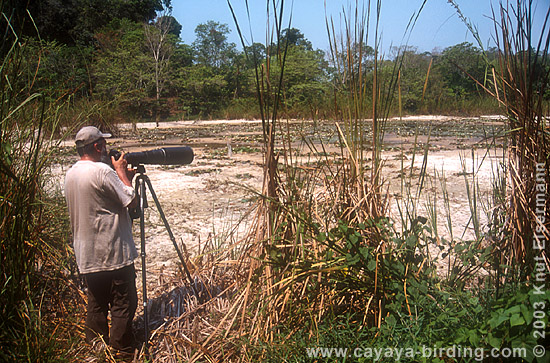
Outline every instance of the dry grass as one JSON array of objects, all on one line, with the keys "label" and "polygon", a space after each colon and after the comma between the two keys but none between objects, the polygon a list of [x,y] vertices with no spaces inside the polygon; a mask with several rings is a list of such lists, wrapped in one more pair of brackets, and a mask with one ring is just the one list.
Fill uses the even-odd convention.
[{"label": "dry grass", "polygon": [[[247,267],[248,275],[239,281],[240,291],[224,321],[235,322],[233,336],[238,339],[244,337],[253,345],[265,342],[269,343],[285,331],[282,327],[296,326],[289,336],[304,326],[311,326],[310,337],[317,334],[315,328],[324,316],[336,307],[353,310],[360,306],[371,323],[381,322],[382,314],[381,286],[377,286],[378,261],[374,268],[374,279],[363,277],[369,287],[355,288],[342,293],[330,281],[346,275],[345,257],[327,258],[327,242],[318,237],[343,222],[353,226],[368,221],[378,221],[385,215],[387,202],[382,186],[380,154],[385,119],[392,93],[383,88],[389,83],[393,89],[396,83],[396,73],[391,79],[375,78],[372,91],[366,88],[369,83],[363,76],[363,46],[366,42],[369,15],[357,5],[349,20],[346,16],[345,34],[338,43],[336,33],[332,35],[333,62],[343,61],[341,72],[344,89],[336,101],[344,120],[338,126],[341,149],[339,155],[332,157],[304,158],[298,148],[293,148],[285,135],[284,121],[278,120],[275,110],[283,82],[276,85],[270,84],[270,61],[258,66],[258,88],[260,105],[271,118],[264,118],[264,136],[265,158],[263,196],[257,206],[255,219],[249,237],[243,242],[247,247],[240,263]],[[385,251],[384,227],[374,223],[362,230],[360,238],[375,249],[376,261]],[[284,70],[285,44],[277,43],[278,54],[271,57]],[[275,24],[281,24],[284,5],[282,1],[273,11]],[[370,141],[364,133],[365,120],[372,116],[373,135]],[[327,154],[310,143],[306,143],[312,155]],[[276,134],[284,147],[276,153],[274,147]],[[280,26],[276,27],[270,39],[280,39]],[[365,151],[369,142],[373,155],[368,163]],[[304,310],[290,309],[298,303]],[[374,64],[378,61],[376,40]],[[336,240],[335,245],[345,244],[345,240]],[[247,361],[246,354],[241,353],[241,361]],[[335,27],[327,25],[329,32]]]},{"label": "dry grass", "polygon": [[[549,266],[548,250],[533,250],[533,238],[546,241],[550,236],[549,202],[546,197],[544,202],[537,204],[538,184],[547,184],[550,180],[550,165],[547,159],[550,154],[549,132],[547,123],[544,96],[547,92],[550,78],[550,61],[549,57],[550,35],[548,31],[550,16],[550,8],[546,9],[546,14],[539,35],[534,28],[532,13],[532,3],[527,1],[518,1],[514,4],[507,3],[501,4],[496,13],[493,9],[493,18],[498,54],[498,64],[492,65],[488,78],[492,80],[491,86],[480,80],[476,80],[479,86],[496,99],[506,112],[509,134],[508,159],[505,171],[508,190],[505,196],[507,204],[499,206],[505,217],[503,221],[506,234],[501,236],[503,245],[495,247],[502,256],[502,264],[519,267],[519,273],[525,277],[533,271],[536,255],[540,255]],[[450,1],[455,7],[478,41],[479,37],[475,30],[461,14],[457,4]],[[536,208],[543,211],[541,218]]]}]

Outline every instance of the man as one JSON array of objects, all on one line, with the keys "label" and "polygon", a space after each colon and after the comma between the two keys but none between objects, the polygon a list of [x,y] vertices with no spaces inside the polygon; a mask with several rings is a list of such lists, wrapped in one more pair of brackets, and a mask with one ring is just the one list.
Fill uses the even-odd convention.
[{"label": "man", "polygon": [[[90,343],[98,336],[117,350],[123,353],[132,353],[134,341],[132,322],[137,306],[137,293],[135,283],[134,259],[138,256],[132,235],[130,218],[127,210],[138,205],[131,182],[134,172],[128,169],[126,161],[122,155],[118,160],[111,158],[113,169],[102,161],[108,160],[105,139],[112,136],[92,126],[82,127],[75,137],[75,141],[80,160],[68,170],[65,180],[65,195],[68,207],[74,241],[74,247],[78,268],[86,283],[88,291],[88,299],[86,323],[86,340]],[[109,335],[108,316],[109,308],[111,312],[111,329]]]}]

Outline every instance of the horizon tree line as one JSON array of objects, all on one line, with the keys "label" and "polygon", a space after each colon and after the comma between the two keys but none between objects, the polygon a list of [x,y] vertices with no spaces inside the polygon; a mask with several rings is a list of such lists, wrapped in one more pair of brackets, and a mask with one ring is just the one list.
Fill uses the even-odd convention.
[{"label": "horizon tree line", "polygon": [[[61,3],[53,0],[28,1],[30,15],[40,12],[34,19],[37,27],[30,27],[29,21],[23,21],[23,2],[15,2],[11,20],[21,25],[26,37],[21,41],[26,42],[28,69],[39,64],[39,73],[35,87],[55,97],[73,97],[75,111],[101,106],[97,116],[99,122],[108,123],[123,120],[139,121],[190,118],[258,118],[259,114],[256,98],[255,72],[265,66],[269,57],[272,77],[277,77],[280,66],[277,52],[286,49],[284,87],[281,108],[283,116],[293,118],[339,118],[333,104],[338,92],[346,92],[341,79],[352,75],[341,74],[323,50],[316,49],[298,28],[284,29],[281,41],[283,45],[254,43],[241,50],[227,39],[231,31],[229,25],[210,20],[196,26],[194,43],[186,44],[180,40],[181,26],[173,16],[170,0],[142,0],[137,2],[73,0]],[[498,112],[498,106],[473,79],[488,79],[491,67],[496,67],[497,49],[482,50],[470,43],[465,42],[433,52],[420,52],[413,46],[392,49],[393,53],[403,52],[403,60],[392,115],[425,113],[434,114],[481,114]],[[363,44],[363,78],[372,80],[374,57],[372,47]],[[392,71],[394,59],[378,59],[379,67]]]}]

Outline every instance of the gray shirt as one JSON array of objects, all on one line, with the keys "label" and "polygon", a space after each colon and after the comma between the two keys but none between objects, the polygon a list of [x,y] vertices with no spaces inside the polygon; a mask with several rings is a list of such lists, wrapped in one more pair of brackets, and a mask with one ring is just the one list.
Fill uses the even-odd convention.
[{"label": "gray shirt", "polygon": [[69,211],[74,242],[74,247],[78,268],[82,274],[104,271],[112,271],[130,265],[138,255],[132,235],[131,220],[126,207],[134,198],[134,189],[124,184],[113,169],[101,162],[86,161],[80,160],[71,167],[65,176],[65,195]]}]

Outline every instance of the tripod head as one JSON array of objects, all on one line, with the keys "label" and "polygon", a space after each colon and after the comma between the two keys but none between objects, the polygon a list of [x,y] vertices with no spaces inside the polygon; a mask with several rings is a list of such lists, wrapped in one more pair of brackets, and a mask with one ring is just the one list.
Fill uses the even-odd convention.
[{"label": "tripod head", "polygon": [[[145,174],[145,168],[143,164],[136,164],[138,165],[133,165],[136,171],[136,174]],[[137,184],[136,187],[137,189]]]}]

